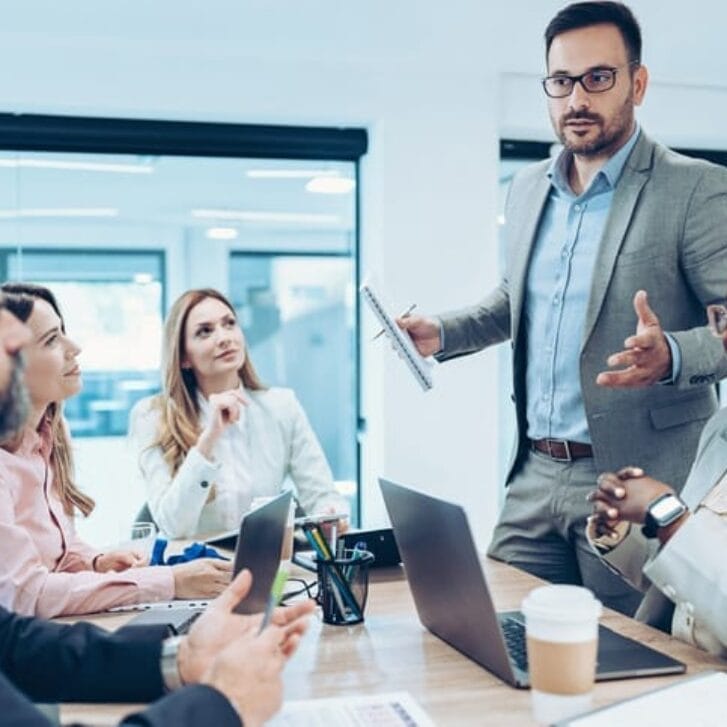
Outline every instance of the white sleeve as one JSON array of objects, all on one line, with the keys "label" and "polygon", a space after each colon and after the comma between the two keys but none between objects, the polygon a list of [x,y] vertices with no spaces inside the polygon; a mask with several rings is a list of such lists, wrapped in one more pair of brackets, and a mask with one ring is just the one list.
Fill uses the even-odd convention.
[{"label": "white sleeve", "polygon": [[727,649],[727,570],[724,565],[724,555],[727,551],[727,521],[708,508],[701,508],[689,518],[643,570],[655,586],[676,604],[681,606],[717,638],[723,646]]},{"label": "white sleeve", "polygon": [[220,467],[219,463],[210,462],[193,446],[173,478],[159,446],[152,446],[158,434],[159,413],[150,406],[149,400],[144,400],[136,404],[130,415],[129,440],[131,451],[136,463],[135,470],[142,483],[151,513],[160,530],[166,537],[173,538],[191,537],[195,534],[200,516]]},{"label": "white sleeve", "polygon": [[331,471],[321,446],[300,403],[293,392],[290,392],[290,405],[291,429],[289,473],[297,488],[301,505],[308,514],[320,513],[331,506],[337,512],[349,513],[350,509],[345,498],[336,492]]}]

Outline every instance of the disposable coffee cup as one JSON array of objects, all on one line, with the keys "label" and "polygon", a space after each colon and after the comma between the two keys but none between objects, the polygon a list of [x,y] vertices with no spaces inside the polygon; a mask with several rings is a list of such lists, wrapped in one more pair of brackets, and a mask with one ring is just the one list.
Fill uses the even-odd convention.
[{"label": "disposable coffee cup", "polygon": [[591,708],[595,674],[598,639],[598,620],[603,608],[591,591],[583,587],[566,585],[549,585],[532,590],[522,603],[522,611],[525,616],[529,675],[530,679],[533,716],[537,723],[547,725],[583,713]]}]

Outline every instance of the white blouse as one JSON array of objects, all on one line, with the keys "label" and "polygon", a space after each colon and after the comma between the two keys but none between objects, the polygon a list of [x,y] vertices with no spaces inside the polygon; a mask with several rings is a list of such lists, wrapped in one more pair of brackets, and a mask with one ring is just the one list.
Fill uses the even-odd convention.
[{"label": "white blouse", "polygon": [[719,483],[710,491],[691,516],[654,558],[645,565],[644,573],[666,596],[676,603],[672,623],[672,635],[722,658],[727,657],[727,581],[723,559],[727,545],[727,473]]},{"label": "white blouse", "polygon": [[[173,478],[159,448],[152,446],[158,434],[159,412],[152,404],[153,397],[142,400],[135,405],[130,416],[129,440],[147,494],[150,511],[161,531],[169,538],[187,537],[235,529],[255,497],[279,494],[288,475],[294,481],[302,507],[309,513],[320,512],[331,506],[338,512],[350,512],[346,500],[335,491],[331,471],[321,447],[294,392],[283,387],[243,392],[249,404],[243,407],[239,420],[224,430],[214,447],[212,461],[205,458],[194,446]],[[199,395],[200,421],[203,428],[209,417],[209,403]]]},{"label": "white blouse", "polygon": [[[589,518],[586,534],[595,552],[604,558],[608,565],[642,591],[652,583],[675,604],[671,627],[675,637],[723,658],[727,657],[727,573],[724,568],[724,555],[727,550],[727,472],[717,484],[710,490],[687,520],[663,547],[655,540],[646,541],[645,546],[650,550],[635,552],[629,549],[627,543],[633,546],[633,539],[629,537],[632,527],[628,522],[620,522],[617,526],[617,537],[596,536],[595,518]],[[639,579],[640,569],[649,580],[644,583]]]}]

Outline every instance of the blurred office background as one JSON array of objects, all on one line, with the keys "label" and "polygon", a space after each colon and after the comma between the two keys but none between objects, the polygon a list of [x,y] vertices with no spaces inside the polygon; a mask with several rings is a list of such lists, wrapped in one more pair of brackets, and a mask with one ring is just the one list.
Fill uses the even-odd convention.
[{"label": "blurred office background", "polygon": [[[267,383],[294,387],[325,449],[338,485],[365,526],[385,522],[376,479],[381,474],[465,504],[481,545],[486,544],[497,513],[512,433],[508,345],[436,368],[434,390],[424,395],[384,341],[369,343],[376,325],[357,302],[356,285],[370,271],[393,310],[415,303],[425,313],[471,304],[498,282],[501,254],[498,234],[507,184],[518,167],[547,154],[553,138],[539,81],[543,71],[542,31],[563,2],[520,0],[498,5],[469,0],[443,4],[423,0],[353,3],[317,0],[121,3],[29,1],[6,7],[0,32],[0,276],[46,282],[60,295],[70,332],[83,346],[84,391],[66,410],[75,439],[80,484],[98,500],[98,510],[78,527],[87,538],[102,545],[119,537],[144,501],[124,446],[129,407],[158,389],[161,325],[169,303],[188,287],[211,286],[228,293],[238,311],[257,367]],[[722,38],[727,8],[722,2],[634,0],[631,4],[642,24],[651,84],[639,118],[646,132],[666,144],[727,163],[727,87]],[[261,143],[231,141],[215,146],[211,127],[136,127],[127,146],[120,143],[126,120],[236,124],[241,137],[259,130]],[[65,123],[63,118],[108,119],[102,123]]]}]

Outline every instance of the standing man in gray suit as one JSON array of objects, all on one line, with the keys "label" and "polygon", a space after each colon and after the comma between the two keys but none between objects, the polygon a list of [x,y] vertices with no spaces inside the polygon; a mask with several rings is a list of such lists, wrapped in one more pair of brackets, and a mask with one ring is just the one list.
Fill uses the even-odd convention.
[{"label": "standing man in gray suit", "polygon": [[435,318],[414,317],[399,319],[423,355],[435,354],[441,362],[510,339],[513,350],[513,382],[518,431],[507,482],[506,500],[488,554],[555,582],[582,583],[594,590],[606,605],[632,614],[641,596],[608,570],[590,549],[583,529],[589,508],[585,497],[600,473],[638,462],[655,477],[682,487],[693,459],[701,429],[717,407],[714,383],[727,374],[727,364],[721,344],[707,331],[704,305],[722,296],[727,280],[727,169],[681,156],[650,140],[635,121],[634,108],[644,100],[649,75],[641,62],[641,32],[629,8],[616,2],[585,2],[567,6],[552,19],[545,32],[547,77],[542,81],[553,127],[564,148],[557,158],[525,168],[512,182],[506,208],[507,259],[504,281],[478,305]]}]

